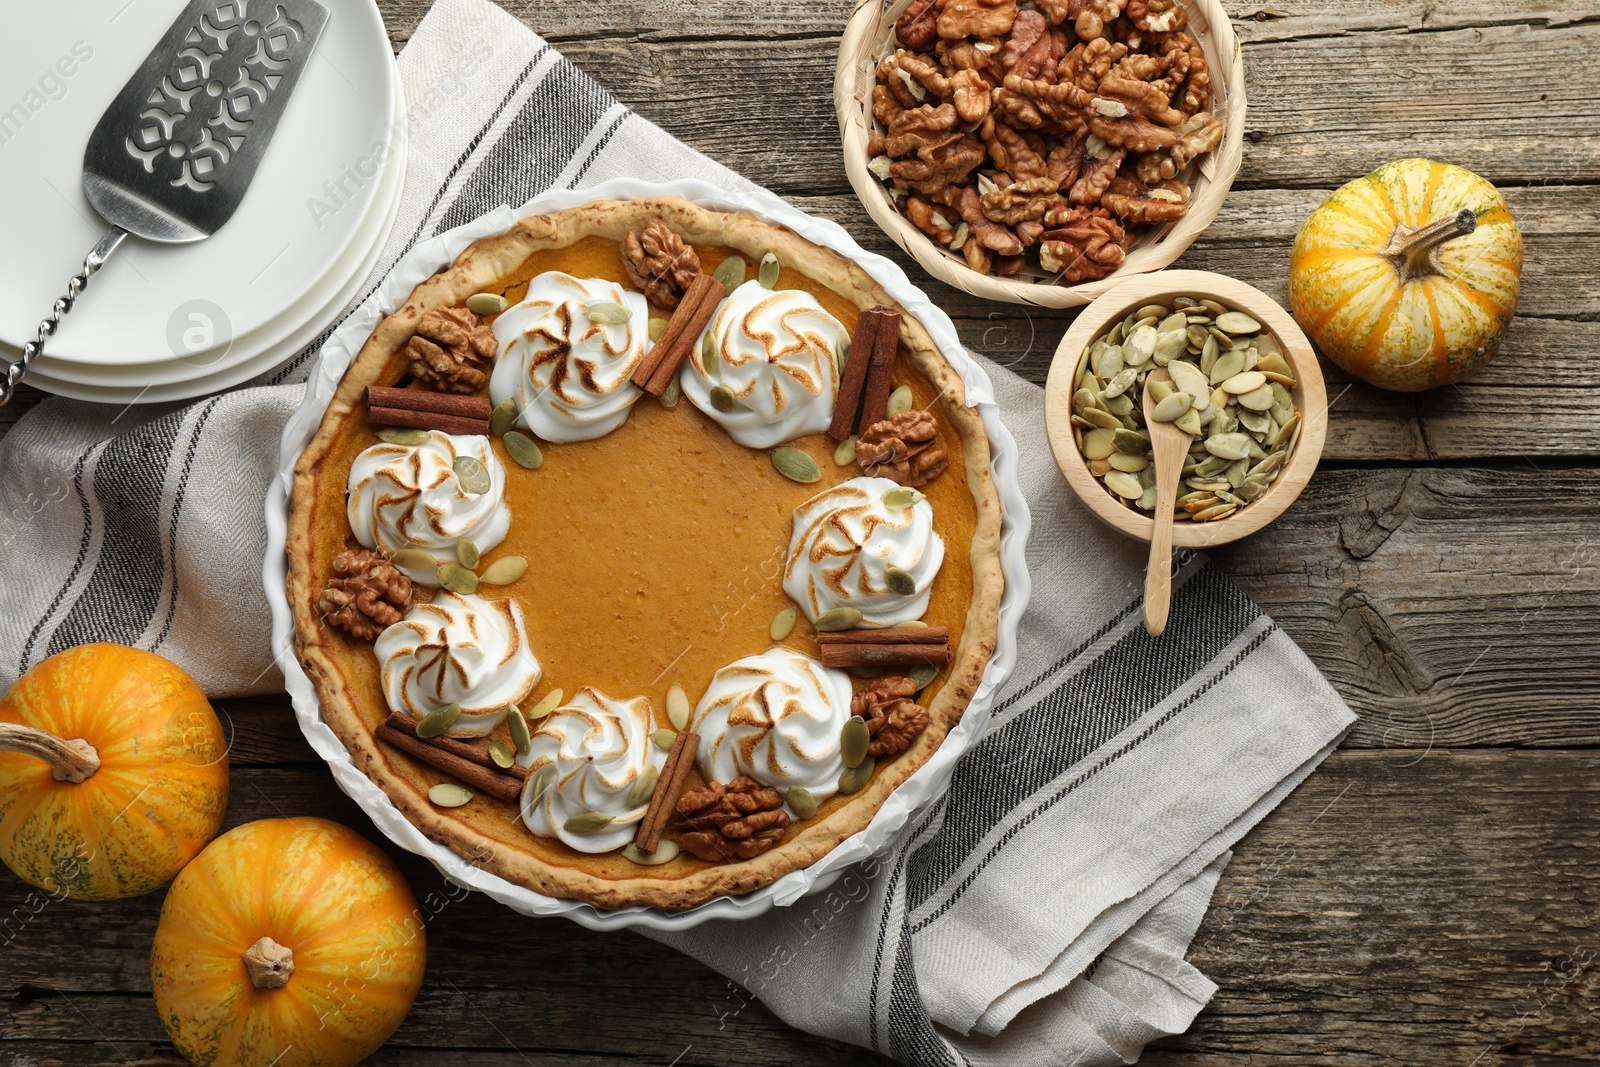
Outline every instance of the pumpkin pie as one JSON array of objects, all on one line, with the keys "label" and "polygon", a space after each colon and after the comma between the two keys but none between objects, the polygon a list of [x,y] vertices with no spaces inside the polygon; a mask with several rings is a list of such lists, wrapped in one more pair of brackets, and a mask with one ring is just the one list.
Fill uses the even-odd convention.
[{"label": "pumpkin pie", "polygon": [[929,758],[964,712],[994,649],[1001,584],[998,505],[985,432],[957,374],[925,329],[856,264],[783,228],[672,198],[601,202],[521,220],[507,232],[474,243],[377,327],[349,369],[296,468],[287,551],[298,655],[319,693],[321,714],[363,771],[417,827],[480,867],[536,892],[610,908],[640,904],[676,910],[756,889],[816,861],[868,823],[888,796]]}]

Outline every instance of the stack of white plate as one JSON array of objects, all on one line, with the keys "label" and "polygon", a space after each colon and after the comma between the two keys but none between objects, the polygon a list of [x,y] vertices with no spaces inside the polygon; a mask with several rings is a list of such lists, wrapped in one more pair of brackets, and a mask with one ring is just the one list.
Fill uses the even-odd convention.
[{"label": "stack of white plate", "polygon": [[[372,0],[321,0],[331,11],[329,23],[243,202],[230,222],[211,238],[184,246],[128,240],[91,284],[25,380],[38,388],[79,399],[123,403],[186,399],[237,385],[284,362],[327,328],[374,267],[398,213],[405,169],[405,108],[386,32]],[[0,38],[0,358],[14,359],[106,227],[81,193],[82,149],[100,115],[185,5],[184,0],[77,0],[70,4],[20,4]],[[263,0],[215,0],[220,7]]]}]

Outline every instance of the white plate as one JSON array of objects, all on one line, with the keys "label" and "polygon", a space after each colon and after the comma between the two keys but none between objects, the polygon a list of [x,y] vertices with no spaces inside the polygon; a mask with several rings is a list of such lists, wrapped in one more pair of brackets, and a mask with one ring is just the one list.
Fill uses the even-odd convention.
[{"label": "white plate", "polygon": [[[272,642],[304,736],[329,766],[338,785],[359,804],[382,832],[399,846],[431,860],[451,881],[481,891],[523,914],[566,917],[592,929],[646,928],[681,931],[710,919],[746,919],[795,902],[886,847],[911,816],[943,795],[958,759],[981,738],[989,722],[993,698],[1015,663],[1018,623],[1031,590],[1024,557],[1030,517],[1017,480],[1018,454],[1014,439],[1002,423],[986,374],[961,345],[952,323],[891,261],[862,249],[837,223],[811,217],[766,193],[731,193],[697,180],[658,185],[620,178],[583,191],[558,191],[542,195],[516,211],[504,207],[419,245],[397,263],[381,287],[343,323],[323,348],[309,379],[305,400],[285,426],[278,475],[269,486],[265,508],[268,538],[262,578],[273,618]],[[405,300],[419,283],[450,263],[471,241],[507,230],[520,216],[568,209],[597,199],[625,199],[674,194],[716,210],[746,211],[854,260],[925,326],[965,384],[968,400],[978,409],[990,442],[993,476],[1002,504],[1001,562],[1005,580],[995,652],[964,716],[933,756],[888,798],[867,827],[815,863],[748,894],[718,897],[696,908],[674,913],[641,905],[611,911],[534,892],[474,866],[409,823],[383,792],[355,766],[348,751],[322,719],[315,689],[294,655],[293,619],[286,593],[285,541],[294,462],[314,435],[342,376],[377,323]]]},{"label": "white plate", "polygon": [[315,313],[304,318],[287,337],[262,353],[186,381],[144,386],[104,386],[56,380],[47,375],[30,373],[27,382],[53,394],[86,401],[123,404],[154,403],[191,399],[225,390],[271,370],[290,359],[325,330],[366,283],[386,244],[399,210],[403,185],[402,181],[396,188],[392,208],[374,221],[378,224],[374,240],[361,259],[348,273],[348,277]]},{"label": "white plate", "polygon": [[[26,381],[54,393],[59,385],[89,386],[105,397],[127,403],[146,387],[196,384],[196,389],[167,399],[201,395],[218,387],[198,388],[203,383],[243,365],[263,366],[263,360],[287,358],[311,337],[327,327],[330,318],[354,296],[353,289],[365,280],[388,238],[401,204],[406,166],[406,145],[403,138],[398,139],[381,180],[372,212],[350,244],[328,268],[318,287],[271,323],[254,333],[234,339],[228,346],[152,363],[103,366],[54,361],[48,351],[35,362]],[[0,355],[13,360],[20,354],[7,346],[0,346]],[[404,115],[403,103],[396,101],[397,114]]]},{"label": "white plate", "polygon": [[[186,302],[204,299],[226,310],[235,337],[258,330],[305,296],[359,231],[379,190],[370,176],[360,187],[347,175],[361,168],[375,176],[378,166],[362,162],[387,141],[397,78],[391,48],[377,9],[369,0],[324,0],[332,15],[239,211],[215,236],[188,246],[129,242],[111,259],[86,297],[49,344],[53,360],[100,364],[156,362],[170,357],[168,323]],[[80,188],[83,147],[103,111],[182,8],[182,0],[58,0],[52,3],[8,4],[6,32],[0,36],[0,115],[11,116],[0,151],[0,279],[0,341],[20,348],[107,226],[89,206]],[[313,213],[312,201],[320,199],[333,214]],[[341,179],[346,191],[330,190]]]}]

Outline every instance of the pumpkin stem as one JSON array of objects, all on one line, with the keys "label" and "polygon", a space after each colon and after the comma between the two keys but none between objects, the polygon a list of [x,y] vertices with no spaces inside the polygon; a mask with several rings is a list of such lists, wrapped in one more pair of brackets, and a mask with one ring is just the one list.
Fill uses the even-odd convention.
[{"label": "pumpkin stem", "polygon": [[292,950],[268,936],[262,936],[244,952],[242,958],[254,988],[259,990],[283,988],[287,984],[295,969]]},{"label": "pumpkin stem", "polygon": [[1477,227],[1476,214],[1469,208],[1463,208],[1454,215],[1439,219],[1415,229],[1397,226],[1383,254],[1398,272],[1402,283],[1445,273],[1436,260],[1437,249],[1449,241],[1473,233]]},{"label": "pumpkin stem", "polygon": [[0,751],[18,752],[42,759],[51,765],[53,780],[75,784],[83,783],[100,768],[101,761],[95,748],[83,739],[65,740],[38,728],[16,723],[0,723]]}]

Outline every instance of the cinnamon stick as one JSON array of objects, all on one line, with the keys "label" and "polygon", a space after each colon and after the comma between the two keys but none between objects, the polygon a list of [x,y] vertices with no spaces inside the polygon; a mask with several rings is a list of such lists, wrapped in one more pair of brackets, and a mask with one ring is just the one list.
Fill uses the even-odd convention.
[{"label": "cinnamon stick", "polygon": [[508,803],[517,803],[522,789],[522,782],[513,776],[496,773],[471,761],[414,736],[395,729],[386,722],[378,725],[374,734],[386,743],[484,793]]},{"label": "cinnamon stick", "polygon": [[647,810],[636,831],[634,845],[640,852],[653,853],[687,783],[688,774],[692,770],[700,742],[699,734],[680,732],[675,739],[660,773]]},{"label": "cinnamon stick", "polygon": [[868,368],[866,385],[856,423],[856,431],[864,432],[877,422],[887,418],[887,403],[893,388],[893,368],[898,345],[901,314],[897,309],[885,307],[880,309],[885,317],[875,333],[872,360]]},{"label": "cinnamon stick", "polygon": [[513,777],[523,781],[527,775],[527,768],[513,764],[511,768],[502,768],[495,764],[486,749],[481,748],[466,741],[444,735],[428,738],[417,737],[415,732],[418,720],[402,712],[391,712],[386,722],[388,726],[426,743],[476,763],[496,773]]},{"label": "cinnamon stick", "polygon": [[846,364],[839,388],[838,400],[828,434],[832,439],[842,441],[854,433],[869,369],[876,346],[876,335],[884,320],[883,308],[867,308],[859,313]]},{"label": "cinnamon stick", "polygon": [[397,426],[463,434],[487,434],[493,406],[487,397],[447,394],[424,390],[369,386],[366,393],[366,411],[368,422],[377,425]]},{"label": "cinnamon stick", "polygon": [[711,275],[701,273],[690,283],[661,336],[636,368],[630,379],[633,384],[659,399],[687,358],[726,293],[725,287]]},{"label": "cinnamon stick", "polygon": [[825,667],[855,667],[944,665],[952,658],[949,645],[915,644],[883,644],[865,643],[852,645],[838,644],[824,644],[820,646],[821,661]]},{"label": "cinnamon stick", "polygon": [[825,631],[816,633],[818,645],[883,644],[949,644],[949,633],[947,627],[926,626],[879,629],[856,629],[840,631]]}]

